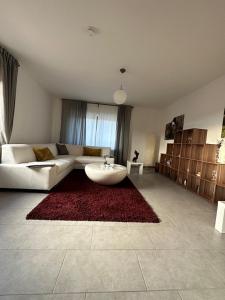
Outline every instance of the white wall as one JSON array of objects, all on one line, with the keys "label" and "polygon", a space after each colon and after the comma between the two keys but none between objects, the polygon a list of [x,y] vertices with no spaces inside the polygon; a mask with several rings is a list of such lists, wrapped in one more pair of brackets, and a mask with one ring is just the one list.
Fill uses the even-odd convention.
[{"label": "white wall", "polygon": [[15,109],[14,122],[12,134],[11,138],[10,143],[42,143],[49,142],[51,137],[52,113],[52,99],[48,93],[32,78],[26,69],[22,64],[19,69],[17,87],[17,91]]},{"label": "white wall", "polygon": [[146,107],[134,107],[132,112],[131,127],[131,149],[130,160],[134,156],[134,152],[135,148],[140,154],[138,160],[144,162],[144,166],[153,166],[157,158],[160,136],[160,126],[162,121],[161,118],[161,111],[157,110]]},{"label": "white wall", "polygon": [[185,115],[184,122],[184,129],[193,128],[202,128],[208,130],[207,139],[207,143],[217,143],[217,140],[221,138],[221,132],[222,128],[223,116],[225,105],[225,75],[213,81],[207,85],[184,97],[178,100],[166,108],[163,112],[163,122],[161,128],[161,133],[160,148],[159,153],[165,153],[167,141],[164,140],[165,125],[173,119],[173,117],[183,114]]}]

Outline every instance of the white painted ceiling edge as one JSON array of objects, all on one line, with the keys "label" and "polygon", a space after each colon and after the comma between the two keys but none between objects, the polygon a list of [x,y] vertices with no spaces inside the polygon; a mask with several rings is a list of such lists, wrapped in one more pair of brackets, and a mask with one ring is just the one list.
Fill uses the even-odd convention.
[{"label": "white painted ceiling edge", "polygon": [[[181,97],[193,91],[224,74],[225,70],[225,1],[219,0],[113,0],[38,0],[0,0],[1,10],[0,27],[0,42],[15,54],[19,59],[48,91],[58,97],[70,98],[112,103],[114,91],[118,89],[120,85],[119,67],[127,67],[127,72],[122,84],[128,95],[127,104],[156,107],[164,107]],[[87,29],[89,25],[97,27],[97,33],[90,37]]]}]

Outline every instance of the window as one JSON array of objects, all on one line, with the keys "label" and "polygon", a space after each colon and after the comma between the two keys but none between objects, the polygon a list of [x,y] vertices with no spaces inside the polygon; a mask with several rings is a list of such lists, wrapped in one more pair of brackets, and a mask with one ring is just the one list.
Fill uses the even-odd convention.
[{"label": "window", "polygon": [[90,146],[109,147],[113,150],[115,149],[116,131],[117,115],[118,107],[116,106],[93,104],[87,104],[86,127],[86,145]]}]

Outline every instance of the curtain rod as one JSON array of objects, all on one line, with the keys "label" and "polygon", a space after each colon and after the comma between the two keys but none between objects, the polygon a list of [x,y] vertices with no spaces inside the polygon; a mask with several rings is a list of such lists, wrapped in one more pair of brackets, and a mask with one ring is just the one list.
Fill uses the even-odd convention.
[{"label": "curtain rod", "polygon": [[100,105],[113,106],[119,106],[115,104],[103,103],[94,102],[86,101],[88,104],[96,104]]},{"label": "curtain rod", "polygon": [[[62,100],[70,100],[74,101],[72,100],[76,101],[80,101],[85,102],[89,104],[96,104],[100,105],[113,106],[117,106],[118,107],[122,105],[113,104],[105,103],[94,102],[82,100],[72,99],[68,99],[62,98]],[[127,106],[130,106],[132,108],[134,107],[130,105]]]},{"label": "curtain rod", "polygon": [[20,65],[17,59],[17,58],[14,57],[7,49],[0,45],[0,52],[2,55],[6,55],[5,54],[10,57],[16,62],[18,68],[19,66],[20,68]]}]

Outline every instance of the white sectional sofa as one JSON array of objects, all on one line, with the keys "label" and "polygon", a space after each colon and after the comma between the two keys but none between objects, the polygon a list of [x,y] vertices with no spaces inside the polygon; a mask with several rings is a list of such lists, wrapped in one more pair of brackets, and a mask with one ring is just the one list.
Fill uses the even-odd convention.
[{"label": "white sectional sofa", "polygon": [[[2,146],[2,162],[0,165],[0,188],[19,189],[45,190],[49,190],[53,187],[75,168],[79,169],[84,167],[86,164],[96,162],[105,162],[104,156],[110,156],[110,148],[105,148],[101,147],[101,156],[83,156],[83,147],[78,145],[73,145],[67,144],[66,146],[70,155],[58,155],[56,144],[40,144],[36,145],[26,144],[8,144]],[[48,147],[55,157],[53,160],[43,161],[37,161],[32,147]],[[114,163],[114,159],[110,159],[110,163]],[[51,166],[44,167],[44,165],[48,164]]]}]

